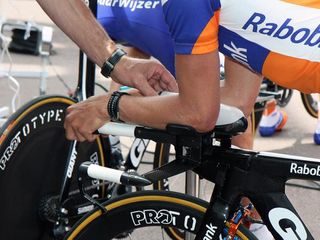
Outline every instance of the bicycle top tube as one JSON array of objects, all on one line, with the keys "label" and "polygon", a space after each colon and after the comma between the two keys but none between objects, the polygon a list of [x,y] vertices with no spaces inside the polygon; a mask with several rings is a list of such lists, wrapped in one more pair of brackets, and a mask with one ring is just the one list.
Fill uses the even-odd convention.
[{"label": "bicycle top tube", "polygon": [[262,173],[267,171],[270,176],[277,177],[281,177],[287,180],[290,179],[302,179],[315,180],[320,181],[320,159],[312,158],[301,156],[292,155],[276,153],[268,152],[261,152],[256,155],[257,161],[255,162],[259,163],[253,166],[256,171],[262,174]]}]

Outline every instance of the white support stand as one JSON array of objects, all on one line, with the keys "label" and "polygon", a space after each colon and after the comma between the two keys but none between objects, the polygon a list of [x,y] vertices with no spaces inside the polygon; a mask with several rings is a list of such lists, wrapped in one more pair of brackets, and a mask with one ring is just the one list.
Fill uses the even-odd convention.
[{"label": "white support stand", "polygon": [[[46,91],[48,73],[46,67],[48,63],[48,59],[50,55],[50,46],[52,41],[53,29],[50,27],[37,25],[33,23],[19,21],[11,22],[3,22],[1,26],[1,31],[2,37],[6,38],[6,42],[5,47],[7,47],[2,49],[9,54],[8,48],[9,44],[8,41],[8,37],[4,36],[4,32],[11,31],[13,28],[26,30],[26,36],[28,35],[28,31],[33,31],[31,30],[39,31],[40,37],[38,46],[41,59],[41,71],[20,71],[4,70],[0,68],[0,77],[9,75],[15,78],[40,78],[39,91],[39,95],[45,95]],[[0,59],[0,61],[4,59]]]},{"label": "white support stand", "polygon": [[[10,83],[10,88],[14,91],[14,95],[12,101],[11,112],[14,112],[19,105],[19,101],[20,85],[16,78],[40,78],[39,89],[39,95],[43,95],[46,94],[48,73],[46,70],[46,66],[48,65],[51,47],[53,31],[51,27],[44,26],[40,26],[33,23],[16,21],[14,22],[8,22],[0,19],[0,45],[0,63],[4,62],[4,58],[5,54],[8,57],[10,66],[8,70],[1,69],[0,65],[0,79],[8,79]],[[40,34],[38,41],[38,49],[41,59],[41,71],[11,71],[12,63],[12,59],[8,48],[10,43],[11,39],[5,35],[5,31],[11,31],[13,28],[26,30],[26,35],[28,35],[32,29],[36,31]],[[0,106],[0,128],[5,121],[7,116],[9,116],[8,112],[9,108]]]},{"label": "white support stand", "polygon": [[[48,60],[50,53],[47,47],[51,45],[52,37],[52,28],[34,25],[31,24],[31,22],[21,22],[17,21],[13,22],[6,21],[6,14],[16,8],[11,6],[11,8],[8,6],[12,5],[12,0],[0,0],[0,64],[4,62],[5,56],[9,61],[9,67],[5,69],[0,65],[0,80],[8,80],[8,90],[11,89],[14,93],[11,102],[11,106],[0,106],[0,127],[2,126],[8,116],[15,111],[18,106],[19,108],[20,92],[20,84],[15,78],[40,78],[39,91],[41,96],[46,93],[46,87],[47,85],[46,80],[48,76],[46,69],[46,65],[48,64]],[[40,47],[39,51],[41,59],[41,71],[12,71],[12,66],[13,62],[8,48],[11,40],[12,39],[3,32],[7,30],[3,27],[14,28],[21,28],[26,29],[26,33],[30,33],[31,28],[41,27],[41,31]]]},{"label": "white support stand", "polygon": [[1,107],[0,110],[0,128],[5,122],[7,117],[9,116],[10,112],[9,107],[5,106],[6,107]]}]

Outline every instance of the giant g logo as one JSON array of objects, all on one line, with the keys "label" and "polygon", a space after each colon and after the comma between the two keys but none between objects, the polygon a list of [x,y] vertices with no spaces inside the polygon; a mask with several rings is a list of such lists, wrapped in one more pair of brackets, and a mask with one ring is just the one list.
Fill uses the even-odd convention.
[{"label": "giant g logo", "polygon": [[271,210],[268,215],[270,221],[273,227],[277,232],[283,239],[284,240],[307,240],[307,233],[304,226],[300,220],[294,213],[287,209],[278,207]]}]

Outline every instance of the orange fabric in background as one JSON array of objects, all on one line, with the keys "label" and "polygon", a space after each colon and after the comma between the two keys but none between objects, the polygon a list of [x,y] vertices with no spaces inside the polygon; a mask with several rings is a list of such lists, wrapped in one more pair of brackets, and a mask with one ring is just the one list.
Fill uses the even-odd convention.
[{"label": "orange fabric in background", "polygon": [[282,1],[298,5],[305,6],[305,7],[318,8],[320,9],[320,0],[282,0]]},{"label": "orange fabric in background", "polygon": [[264,76],[275,82],[279,85],[284,87],[296,89],[302,92],[307,93],[320,93],[320,62],[312,62],[307,60],[295,58],[272,52],[268,56],[263,66],[262,73]]}]

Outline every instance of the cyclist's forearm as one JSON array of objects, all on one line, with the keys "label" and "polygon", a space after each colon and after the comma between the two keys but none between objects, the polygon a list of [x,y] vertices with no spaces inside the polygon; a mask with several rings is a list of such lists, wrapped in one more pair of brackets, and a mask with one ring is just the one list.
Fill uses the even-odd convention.
[{"label": "cyclist's forearm", "polygon": [[168,123],[176,123],[188,125],[192,125],[192,122],[187,119],[182,117],[184,110],[178,95],[174,95],[170,96],[143,97],[139,96],[123,96],[119,104],[120,115],[120,119],[126,122],[138,124],[140,125],[154,127],[152,128],[164,129]]},{"label": "cyclist's forearm", "polygon": [[115,44],[100,25],[95,19],[90,10],[83,2],[82,0],[37,0],[38,3],[58,27],[69,37],[87,54],[89,58],[101,67],[103,63],[112,53],[115,49]]},{"label": "cyclist's forearm", "polygon": [[[177,94],[169,96],[139,97],[141,96],[123,96],[119,103],[120,114],[120,119],[126,122],[161,129],[165,129],[168,124],[172,123],[190,126],[194,127],[198,132],[205,132],[211,130],[205,124],[205,119],[201,117],[201,112],[194,109],[198,109],[195,104],[190,101],[183,98]],[[208,107],[212,107],[212,104],[208,104]]]}]

